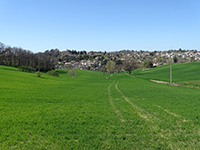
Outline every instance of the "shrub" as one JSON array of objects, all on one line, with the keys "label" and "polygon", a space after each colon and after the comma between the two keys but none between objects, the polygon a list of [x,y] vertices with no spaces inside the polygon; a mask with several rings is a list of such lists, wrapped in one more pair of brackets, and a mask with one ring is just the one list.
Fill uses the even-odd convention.
[{"label": "shrub", "polygon": [[151,58],[146,58],[143,63],[143,66],[146,68],[152,68],[153,66],[153,62]]},{"label": "shrub", "polygon": [[57,70],[50,70],[52,71],[48,71],[47,74],[49,75],[58,77],[60,75],[55,71]]},{"label": "shrub", "polygon": [[36,73],[37,77],[41,77],[41,75],[40,71],[37,71]]}]

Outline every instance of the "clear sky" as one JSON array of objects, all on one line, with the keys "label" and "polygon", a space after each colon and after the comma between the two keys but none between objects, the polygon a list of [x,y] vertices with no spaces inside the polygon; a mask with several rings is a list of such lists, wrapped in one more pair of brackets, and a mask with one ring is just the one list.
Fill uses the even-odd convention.
[{"label": "clear sky", "polygon": [[7,45],[20,47],[35,52],[44,51],[48,49],[57,48],[62,51],[68,49],[94,51],[116,51],[124,49],[135,50],[165,50],[182,48],[183,49],[195,49],[200,50],[200,0],[0,0],[0,41]]}]

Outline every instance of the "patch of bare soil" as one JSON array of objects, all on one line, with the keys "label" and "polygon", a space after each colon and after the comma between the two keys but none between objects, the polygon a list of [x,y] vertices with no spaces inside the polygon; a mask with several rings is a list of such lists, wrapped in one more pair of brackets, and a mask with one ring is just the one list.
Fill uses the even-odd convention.
[{"label": "patch of bare soil", "polygon": [[[161,84],[170,84],[169,82],[162,81],[154,80],[150,80],[150,81]],[[170,85],[175,86],[180,86],[182,85],[175,83],[173,83]]]}]

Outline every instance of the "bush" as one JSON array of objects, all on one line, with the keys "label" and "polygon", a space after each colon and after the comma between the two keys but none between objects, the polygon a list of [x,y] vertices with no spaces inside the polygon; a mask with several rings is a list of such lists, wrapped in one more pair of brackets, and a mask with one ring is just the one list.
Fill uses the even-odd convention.
[{"label": "bush", "polygon": [[36,73],[37,77],[41,77],[41,75],[40,71],[37,71]]},{"label": "bush", "polygon": [[19,68],[24,72],[32,72],[37,71],[35,69],[30,66],[20,66]]},{"label": "bush", "polygon": [[57,70],[50,70],[52,71],[48,71],[47,74],[49,75],[58,77],[60,75],[55,71]]},{"label": "bush", "polygon": [[153,62],[150,58],[146,58],[143,63],[143,66],[146,68],[152,68],[153,66]]}]

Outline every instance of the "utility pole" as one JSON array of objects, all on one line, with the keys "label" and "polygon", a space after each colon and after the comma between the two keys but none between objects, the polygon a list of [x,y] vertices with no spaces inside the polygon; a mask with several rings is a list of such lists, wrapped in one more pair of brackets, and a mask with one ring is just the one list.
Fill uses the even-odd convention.
[{"label": "utility pole", "polygon": [[172,85],[172,59],[170,62],[170,85]]}]

